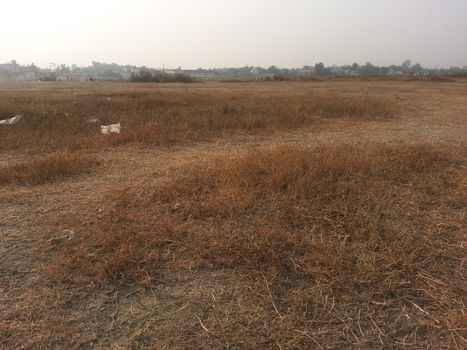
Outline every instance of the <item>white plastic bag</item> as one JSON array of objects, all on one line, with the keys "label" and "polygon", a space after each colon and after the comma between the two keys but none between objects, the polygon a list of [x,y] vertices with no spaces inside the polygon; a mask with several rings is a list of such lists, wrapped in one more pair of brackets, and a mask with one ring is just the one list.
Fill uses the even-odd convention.
[{"label": "white plastic bag", "polygon": [[17,115],[13,117],[8,119],[2,120],[0,120],[0,125],[13,125],[18,123],[22,117],[22,115]]},{"label": "white plastic bag", "polygon": [[116,133],[119,134],[121,130],[121,124],[119,123],[115,124],[113,124],[105,126],[101,126],[101,133],[104,134]]}]

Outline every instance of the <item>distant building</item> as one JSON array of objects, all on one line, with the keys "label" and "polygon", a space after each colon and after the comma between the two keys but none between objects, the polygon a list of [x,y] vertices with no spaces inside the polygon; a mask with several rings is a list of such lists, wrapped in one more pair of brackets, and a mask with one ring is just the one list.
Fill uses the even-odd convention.
[{"label": "distant building", "polygon": [[17,73],[18,67],[18,65],[15,60],[13,60],[9,63],[0,64],[0,70],[4,71],[11,74],[12,72],[13,74]]},{"label": "distant building", "polygon": [[18,66],[15,60],[13,60],[9,63],[6,63],[0,64],[0,80],[15,80],[18,69]]},{"label": "distant building", "polygon": [[37,80],[39,77],[39,69],[32,64],[28,66],[24,66],[20,65],[13,59],[10,63],[6,63],[0,64],[0,80],[17,80],[22,81],[33,80]]}]

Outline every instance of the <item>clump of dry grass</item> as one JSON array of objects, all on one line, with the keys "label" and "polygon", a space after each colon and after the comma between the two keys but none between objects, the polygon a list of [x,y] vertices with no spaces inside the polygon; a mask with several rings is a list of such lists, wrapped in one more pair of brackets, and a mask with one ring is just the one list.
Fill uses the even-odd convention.
[{"label": "clump of dry grass", "polygon": [[88,172],[99,163],[96,160],[88,156],[84,156],[80,154],[67,151],[61,151],[46,156],[38,157],[26,162],[6,166],[0,170],[0,184],[16,183],[23,184],[37,185],[53,181],[60,180]]},{"label": "clump of dry grass", "polygon": [[292,347],[328,346],[403,347],[429,345],[440,348],[457,347],[466,340],[462,336],[465,283],[463,277],[465,210],[459,203],[465,191],[465,148],[425,144],[397,146],[373,145],[351,145],[306,147],[279,147],[249,153],[234,159],[213,161],[209,164],[188,169],[186,174],[156,185],[139,187],[119,193],[95,225],[57,255],[53,269],[55,278],[68,281],[89,281],[94,284],[137,282],[146,285],[149,280],[163,282],[168,271],[201,270],[231,276],[242,275],[238,309],[228,303],[209,308],[203,328],[209,334],[196,340],[205,347],[225,346],[259,348],[282,344]]},{"label": "clump of dry grass", "polygon": [[[151,93],[139,92],[85,95],[53,94],[30,93],[26,96],[6,96],[0,100],[0,115],[9,116],[20,113],[25,116],[18,125],[0,128],[0,149],[15,149],[54,150],[66,147],[73,149],[92,148],[135,142],[153,145],[165,145],[221,137],[235,133],[252,134],[260,132],[307,127],[327,118],[351,118],[359,120],[386,120],[394,117],[398,111],[393,99],[374,96],[354,96],[334,94],[295,93],[205,92],[156,92]],[[123,128],[122,134],[109,137],[100,135],[99,125],[104,125],[121,121]],[[88,119],[99,118],[99,124],[88,123]]]}]

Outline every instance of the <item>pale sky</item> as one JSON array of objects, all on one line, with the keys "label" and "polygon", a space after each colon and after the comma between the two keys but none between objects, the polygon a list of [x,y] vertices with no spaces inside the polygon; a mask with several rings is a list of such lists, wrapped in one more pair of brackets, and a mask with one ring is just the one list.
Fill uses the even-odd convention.
[{"label": "pale sky", "polygon": [[328,65],[372,62],[378,65],[399,64],[407,58],[428,67],[467,66],[467,0],[151,0],[0,0],[0,63],[15,59],[21,64],[34,62],[38,66],[47,66],[49,62],[84,65],[90,65],[91,61],[159,67],[164,63],[166,67],[199,68],[253,65],[258,66],[300,67],[321,61]]}]

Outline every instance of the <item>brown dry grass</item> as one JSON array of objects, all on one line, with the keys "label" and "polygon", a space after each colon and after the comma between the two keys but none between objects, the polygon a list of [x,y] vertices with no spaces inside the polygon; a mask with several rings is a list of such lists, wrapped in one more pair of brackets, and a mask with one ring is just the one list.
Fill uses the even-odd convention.
[{"label": "brown dry grass", "polygon": [[99,163],[94,158],[67,151],[62,151],[35,158],[29,161],[10,165],[0,168],[0,184],[7,184],[14,183],[34,185],[42,184],[48,182],[60,180],[88,172]]},{"label": "brown dry grass", "polygon": [[[103,83],[0,83],[0,118],[23,112],[21,124],[0,127],[0,169],[10,169],[19,163],[27,165],[32,154],[45,155],[69,145],[69,153],[98,158],[105,166],[87,176],[78,176],[71,181],[47,181],[46,186],[17,186],[17,180],[0,185],[0,349],[269,349],[404,348],[463,349],[466,343],[465,302],[466,150],[465,146],[466,80],[453,83],[336,81],[315,83],[157,84]],[[105,137],[88,119],[99,117],[104,124],[122,121],[124,134]],[[153,146],[184,143],[183,147],[139,147],[140,143]]]},{"label": "brown dry grass", "polygon": [[[55,150],[67,147],[71,149],[93,148],[134,142],[152,145],[164,145],[222,137],[234,133],[254,134],[262,131],[293,129],[310,126],[324,118],[353,118],[357,120],[387,120],[395,117],[398,107],[394,100],[388,97],[361,95],[354,96],[339,94],[290,93],[204,92],[167,92],[155,91],[151,93],[131,93],[61,94],[25,94],[1,96],[0,104],[0,119],[21,113],[24,117],[20,124],[0,128],[0,150],[21,149],[38,150]],[[100,135],[99,125],[105,125],[121,121],[123,129],[122,134],[109,137]],[[98,117],[99,123],[93,124],[87,121]]]},{"label": "brown dry grass", "polygon": [[[178,318],[167,318],[164,325],[174,332],[186,332],[192,335],[188,343],[176,343],[177,347],[230,348],[301,348],[416,348],[421,347],[456,348],[466,340],[463,336],[466,282],[463,276],[465,234],[466,149],[462,146],[450,147],[434,144],[391,146],[373,144],[308,147],[278,146],[268,150],[256,150],[232,159],[220,159],[182,171],[182,175],[150,187],[144,185],[112,195],[102,216],[75,241],[66,245],[58,253],[50,270],[55,281],[100,288],[109,284],[120,286],[136,283],[149,287],[154,281],[163,284],[166,276],[195,270],[204,273],[220,274],[226,278],[237,278],[236,299],[239,305],[214,302],[198,325],[181,324]],[[146,337],[157,336],[157,332],[146,330]],[[202,333],[193,333],[192,327],[199,327]]]}]

